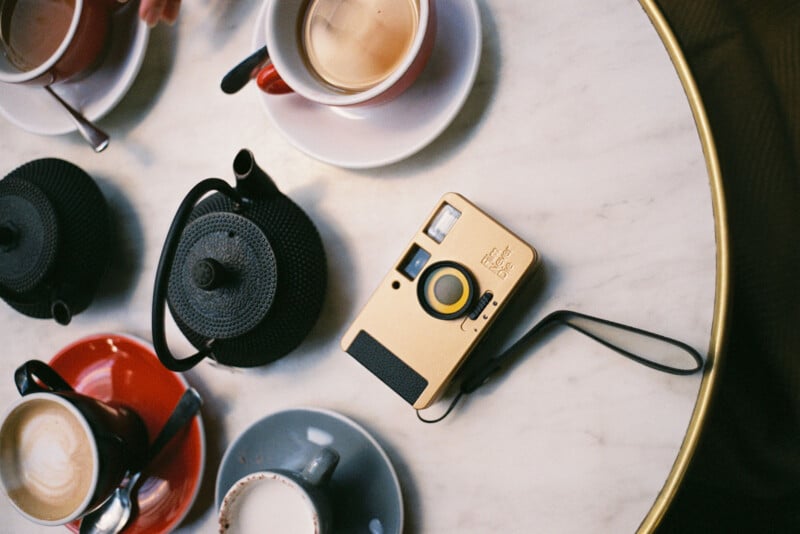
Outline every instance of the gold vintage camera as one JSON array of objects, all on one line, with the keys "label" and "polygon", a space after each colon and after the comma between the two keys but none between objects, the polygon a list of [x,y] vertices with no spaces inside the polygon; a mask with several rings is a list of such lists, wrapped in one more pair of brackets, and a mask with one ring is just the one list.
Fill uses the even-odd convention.
[{"label": "gold vintage camera", "polygon": [[342,348],[417,409],[427,408],[441,395],[459,367],[488,329],[521,282],[538,264],[538,254],[534,249],[460,195],[448,192],[439,202],[433,212],[416,234],[396,265],[383,280],[341,341]]}]

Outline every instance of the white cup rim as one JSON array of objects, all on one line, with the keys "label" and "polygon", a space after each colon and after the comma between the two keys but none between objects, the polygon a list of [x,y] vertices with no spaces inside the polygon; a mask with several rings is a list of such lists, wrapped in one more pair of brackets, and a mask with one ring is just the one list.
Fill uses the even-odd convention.
[{"label": "white cup rim", "polygon": [[[271,0],[265,12],[265,39],[271,60],[281,78],[298,94],[309,100],[325,105],[336,106],[348,106],[360,104],[372,100],[388,90],[398,82],[408,70],[414,62],[421,50],[426,37],[431,15],[430,3],[435,0],[416,0],[419,8],[419,19],[415,36],[411,46],[401,62],[388,77],[369,89],[353,93],[338,93],[321,89],[325,85],[320,81],[317,87],[311,87],[306,84],[289,69],[287,69],[281,54],[281,48],[275,40],[275,32],[270,31],[274,23],[274,12],[278,5],[288,0]],[[305,3],[303,0],[296,3]]]},{"label": "white cup rim", "polygon": [[34,80],[46,74],[63,56],[71,44],[77,31],[83,9],[84,2],[89,0],[75,0],[75,5],[71,22],[66,34],[56,50],[51,56],[36,68],[26,71],[13,72],[0,70],[0,81],[7,83],[22,83]]},{"label": "white cup rim", "polygon": [[242,477],[233,484],[226,493],[220,505],[220,509],[218,515],[218,523],[222,526],[224,515],[230,512],[233,505],[241,496],[245,494],[245,488],[265,480],[276,480],[287,485],[297,492],[304,499],[305,503],[312,515],[314,521],[315,533],[320,533],[320,523],[319,519],[320,515],[319,508],[306,489],[291,476],[285,474],[279,470],[264,469],[264,470],[253,472]]},{"label": "white cup rim", "polygon": [[[72,413],[77,419],[87,436],[93,459],[92,477],[90,489],[85,497],[72,513],[65,517],[52,520],[47,520],[35,517],[19,507],[13,499],[8,498],[13,507],[26,518],[36,523],[47,526],[56,526],[68,523],[76,519],[85,512],[93,497],[96,490],[99,477],[99,452],[90,425],[82,413],[71,403],[65,399],[52,393],[38,392],[22,396],[13,403],[6,411],[0,423],[0,429],[4,426],[10,415],[22,405],[35,400],[42,400],[58,403]],[[4,478],[0,475],[0,481],[7,496],[9,491]]]}]

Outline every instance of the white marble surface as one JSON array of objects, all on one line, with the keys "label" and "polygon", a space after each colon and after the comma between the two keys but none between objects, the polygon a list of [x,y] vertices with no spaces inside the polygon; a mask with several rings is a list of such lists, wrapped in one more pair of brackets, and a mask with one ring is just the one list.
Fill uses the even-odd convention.
[{"label": "white marble surface", "polygon": [[[713,319],[715,246],[710,192],[701,148],[684,93],[663,45],[636,0],[530,2],[526,0],[480,1],[484,38],[482,62],[473,92],[452,125],[424,151],[390,167],[358,171],[340,169],[311,159],[287,143],[264,115],[254,85],[232,97],[217,88],[222,75],[249,52],[259,0],[185,2],[177,27],[154,29],[141,72],[126,98],[99,123],[113,136],[109,150],[96,156],[76,134],[54,137],[36,136],[0,120],[0,174],[39,157],[60,157],[77,164],[97,179],[117,215],[118,254],[94,304],[67,327],[18,315],[5,305],[0,306],[0,333],[4,346],[0,367],[0,403],[7,405],[16,397],[12,369],[28,358],[46,359],[76,338],[103,331],[127,332],[149,340],[152,285],[161,246],[177,205],[191,186],[210,175],[232,180],[231,162],[238,149],[247,146],[284,191],[305,208],[318,225],[328,253],[330,289],[320,322],[296,353],[256,371],[224,369],[203,363],[185,375],[207,399],[203,413],[208,436],[208,462],[200,496],[180,531],[214,532],[213,491],[217,465],[226,446],[251,423],[271,412],[299,405],[337,410],[363,424],[383,444],[396,467],[404,491],[407,532],[632,532],[640,525],[662,487],[680,447],[700,385],[700,376],[673,377],[639,366],[572,332],[548,336],[501,378],[466,400],[446,422],[431,426],[420,423],[406,403],[339,349],[338,339],[442,193],[455,190],[473,200],[541,251],[545,267],[508,336],[513,337],[549,311],[566,307],[677,337],[706,353]],[[3,532],[37,531],[0,500]],[[186,355],[189,347],[172,328],[171,343]]]}]

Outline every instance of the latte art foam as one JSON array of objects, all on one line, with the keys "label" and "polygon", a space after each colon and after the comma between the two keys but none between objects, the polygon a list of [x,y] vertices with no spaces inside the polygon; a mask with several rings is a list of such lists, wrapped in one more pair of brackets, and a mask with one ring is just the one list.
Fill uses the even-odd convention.
[{"label": "latte art foam", "polygon": [[398,67],[410,49],[415,37],[419,21],[419,11],[417,0],[312,0],[307,10],[303,26],[303,44],[308,62],[319,77],[329,84],[345,91],[363,91],[383,81]]},{"label": "latte art foam", "polygon": [[53,521],[67,517],[80,507],[91,491],[95,467],[92,447],[83,425],[74,413],[57,402],[41,399],[20,405],[4,424],[0,453],[2,457],[3,479],[9,496],[21,510],[41,520]]}]

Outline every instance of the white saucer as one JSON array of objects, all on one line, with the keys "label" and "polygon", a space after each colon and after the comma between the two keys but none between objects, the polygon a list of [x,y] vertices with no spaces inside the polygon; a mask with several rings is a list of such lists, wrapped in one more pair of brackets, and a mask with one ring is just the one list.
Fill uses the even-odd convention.
[{"label": "white saucer", "polygon": [[[95,121],[102,117],[118,103],[132,84],[142,64],[149,35],[149,27],[138,18],[138,2],[132,1],[117,11],[112,18],[110,46],[101,64],[87,76],[79,80],[54,85],[53,90],[90,120]],[[77,130],[68,113],[42,88],[0,83],[0,112],[11,122],[24,129],[36,134],[53,135],[68,133]]]},{"label": "white saucer", "polygon": [[[309,155],[322,161],[346,168],[367,168],[390,164],[412,155],[427,145],[443,131],[459,111],[470,91],[477,73],[482,48],[480,14],[476,0],[436,0],[438,26],[435,45],[428,64],[418,80],[398,98],[385,104],[352,113],[313,103],[295,94],[283,95],[267,95],[259,90],[260,97],[271,120],[293,145]],[[264,45],[264,17],[265,3],[257,20],[254,38],[254,50]]]}]

